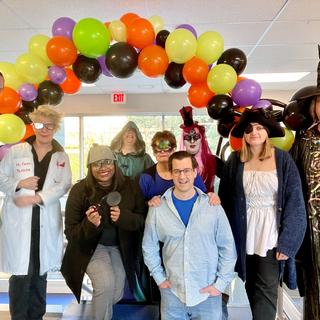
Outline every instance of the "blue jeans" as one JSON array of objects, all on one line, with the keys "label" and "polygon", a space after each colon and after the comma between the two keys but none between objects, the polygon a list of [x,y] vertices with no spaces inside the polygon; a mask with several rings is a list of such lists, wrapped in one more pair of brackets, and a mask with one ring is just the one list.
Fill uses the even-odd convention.
[{"label": "blue jeans", "polygon": [[87,267],[86,272],[92,283],[93,290],[92,305],[92,311],[91,320],[110,320],[112,317],[112,311],[113,305],[121,299],[123,295],[125,283],[125,273],[119,249],[115,246],[104,246],[99,244],[96,249]]},{"label": "blue jeans", "polygon": [[186,304],[180,301],[176,295],[169,289],[160,289],[161,297],[161,320],[222,320],[222,308],[221,295],[217,296],[211,296],[201,303],[197,305],[190,307],[186,306]]}]

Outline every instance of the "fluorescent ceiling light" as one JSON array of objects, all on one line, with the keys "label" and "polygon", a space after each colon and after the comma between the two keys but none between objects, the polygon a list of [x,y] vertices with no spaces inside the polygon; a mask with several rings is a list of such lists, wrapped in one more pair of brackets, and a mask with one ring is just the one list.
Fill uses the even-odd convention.
[{"label": "fluorescent ceiling light", "polygon": [[260,83],[265,83],[286,82],[292,82],[297,81],[301,79],[310,73],[311,72],[293,72],[291,73],[264,73],[258,74],[260,73],[254,74],[244,74],[243,76],[247,78],[255,80]]},{"label": "fluorescent ceiling light", "polygon": [[88,84],[90,83],[82,83],[82,86],[85,87],[93,87],[96,85],[94,83]]}]

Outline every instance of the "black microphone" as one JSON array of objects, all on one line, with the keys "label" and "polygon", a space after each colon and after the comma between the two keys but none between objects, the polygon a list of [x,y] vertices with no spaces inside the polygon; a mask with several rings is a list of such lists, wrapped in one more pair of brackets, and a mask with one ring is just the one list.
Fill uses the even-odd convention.
[{"label": "black microphone", "polygon": [[111,207],[118,206],[120,204],[121,200],[121,194],[117,191],[112,191],[114,192],[110,192],[106,197],[106,200],[105,200],[107,204]]}]

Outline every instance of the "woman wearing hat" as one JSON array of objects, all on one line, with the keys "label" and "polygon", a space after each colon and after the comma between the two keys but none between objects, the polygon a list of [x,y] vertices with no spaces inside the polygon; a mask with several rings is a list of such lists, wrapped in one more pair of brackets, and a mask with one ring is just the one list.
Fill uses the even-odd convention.
[{"label": "woman wearing hat", "polygon": [[219,178],[221,175],[223,165],[223,161],[216,156],[213,155],[211,151],[207,140],[204,126],[198,124],[198,122],[193,120],[192,107],[186,106],[179,110],[184,122],[180,127],[183,130],[180,143],[180,150],[186,150],[190,154],[194,155],[197,161],[199,173],[204,181],[206,188],[208,192],[212,192],[214,189],[214,183],[216,174]]},{"label": "woman wearing hat", "polygon": [[306,234],[301,248],[297,256],[297,265],[299,272],[298,282],[300,294],[305,297],[304,306],[304,320],[320,319],[320,200],[320,105],[320,80],[318,86],[312,86],[301,89],[294,95],[296,100],[303,105],[303,109],[310,112],[312,120],[308,129],[302,130],[296,134],[296,139],[291,151],[293,157],[296,162],[301,177],[307,212],[308,221]]},{"label": "woman wearing hat", "polygon": [[[143,230],[145,210],[144,201],[139,189],[128,177],[124,177],[117,165],[115,155],[109,147],[102,145],[93,145],[89,151],[87,164],[89,172],[85,178],[73,186],[69,194],[65,211],[65,232],[68,242],[63,261],[61,271],[68,285],[80,302],[81,288],[85,272],[91,280],[93,288],[92,309],[90,319],[103,320],[110,320],[112,316],[112,306],[122,298],[125,284],[125,278],[127,277],[130,289],[135,296],[142,293],[137,283],[140,276],[140,241]],[[121,200],[119,204],[111,204],[107,197],[113,191],[120,192]]]},{"label": "woman wearing hat", "polygon": [[223,206],[229,219],[233,232],[236,244],[238,256],[236,267],[239,277],[244,281],[254,320],[274,320],[276,315],[277,297],[277,291],[279,280],[282,276],[279,272],[279,261],[281,269],[286,264],[289,271],[288,286],[292,288],[295,286],[295,270],[289,267],[294,267],[294,257],[301,244],[304,235],[306,223],[305,212],[300,180],[296,166],[288,153],[273,147],[269,138],[274,137],[284,136],[284,131],[276,121],[263,109],[246,109],[231,134],[236,137],[244,139],[241,151],[232,153],[226,163],[224,168],[219,190],[219,195]]}]

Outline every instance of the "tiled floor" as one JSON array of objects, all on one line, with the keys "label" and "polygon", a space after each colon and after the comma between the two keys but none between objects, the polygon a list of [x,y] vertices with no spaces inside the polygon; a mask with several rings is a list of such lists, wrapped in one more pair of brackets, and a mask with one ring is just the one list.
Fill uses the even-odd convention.
[{"label": "tiled floor", "polygon": [[[91,320],[89,316],[82,315],[86,313],[84,309],[88,306],[86,305],[79,305],[75,303],[71,303],[65,311],[63,315],[58,313],[50,313],[45,316],[43,320]],[[126,313],[122,310],[121,314],[113,320],[158,320],[158,316],[150,316],[155,312],[147,307],[143,310],[136,310],[134,311],[130,310]],[[229,320],[252,320],[251,313],[248,307],[229,307]],[[8,311],[0,311],[0,320],[10,320],[10,316]]]}]

